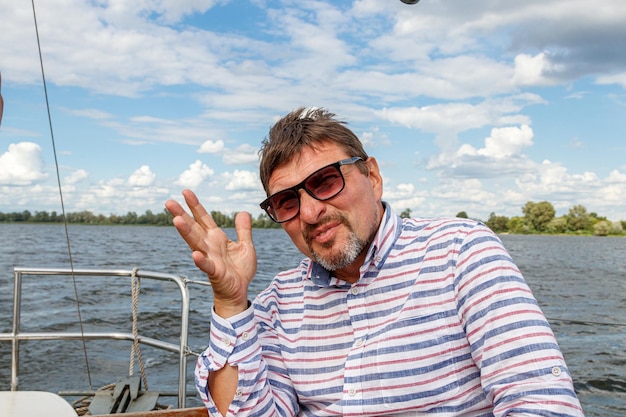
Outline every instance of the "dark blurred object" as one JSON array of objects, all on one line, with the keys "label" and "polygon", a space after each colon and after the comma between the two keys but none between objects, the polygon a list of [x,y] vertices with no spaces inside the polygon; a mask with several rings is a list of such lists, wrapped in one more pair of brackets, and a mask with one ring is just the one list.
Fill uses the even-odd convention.
[{"label": "dark blurred object", "polygon": [[0,75],[0,126],[1,124],[3,112],[4,103],[1,92],[1,72]]},{"label": "dark blurred object", "polygon": [[418,0],[401,0],[403,3],[408,4],[416,4],[420,1]]}]

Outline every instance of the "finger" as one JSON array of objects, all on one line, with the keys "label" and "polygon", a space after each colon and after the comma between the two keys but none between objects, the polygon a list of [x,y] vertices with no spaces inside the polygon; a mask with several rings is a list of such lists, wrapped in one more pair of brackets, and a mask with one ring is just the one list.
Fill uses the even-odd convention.
[{"label": "finger", "polygon": [[213,228],[217,227],[217,226],[212,217],[206,210],[202,204],[199,201],[195,193],[189,189],[185,189],[183,192],[183,196],[189,208],[192,213],[195,220],[201,225],[206,228]]},{"label": "finger", "polygon": [[[208,251],[204,239],[206,236],[206,231],[203,227],[184,211],[181,206],[180,210],[180,214],[176,214],[172,219],[172,223],[182,237],[192,250],[198,250],[204,252]],[[175,209],[172,213],[176,212]]]},{"label": "finger", "polygon": [[252,224],[251,215],[246,212],[240,212],[236,214],[235,222],[235,226],[237,237],[239,243],[252,243]]},{"label": "finger", "polygon": [[177,202],[175,200],[171,199],[165,202],[165,207],[171,215],[175,217],[176,216],[183,215],[185,212],[184,208]]},{"label": "finger", "polygon": [[196,266],[210,277],[213,277],[215,273],[215,266],[214,262],[209,259],[205,254],[199,251],[194,251],[192,254],[192,258]]}]

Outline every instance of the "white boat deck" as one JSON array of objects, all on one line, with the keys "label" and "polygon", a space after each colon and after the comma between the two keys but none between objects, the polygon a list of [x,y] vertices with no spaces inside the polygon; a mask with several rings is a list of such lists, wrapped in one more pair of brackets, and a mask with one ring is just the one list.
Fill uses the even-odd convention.
[{"label": "white boat deck", "polygon": [[26,417],[35,416],[58,417],[75,417],[77,414],[73,407],[63,398],[53,393],[38,391],[2,391],[0,394],[0,416],[7,417]]}]

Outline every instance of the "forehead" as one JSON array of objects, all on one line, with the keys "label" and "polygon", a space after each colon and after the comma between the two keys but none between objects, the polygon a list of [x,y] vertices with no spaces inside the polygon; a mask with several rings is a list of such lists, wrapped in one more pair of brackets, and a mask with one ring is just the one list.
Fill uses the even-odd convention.
[{"label": "forehead", "polygon": [[304,147],[302,151],[289,161],[275,168],[269,178],[268,184],[270,195],[298,184],[311,174],[321,168],[338,161],[350,157],[344,150],[334,143],[326,142],[315,147]]}]

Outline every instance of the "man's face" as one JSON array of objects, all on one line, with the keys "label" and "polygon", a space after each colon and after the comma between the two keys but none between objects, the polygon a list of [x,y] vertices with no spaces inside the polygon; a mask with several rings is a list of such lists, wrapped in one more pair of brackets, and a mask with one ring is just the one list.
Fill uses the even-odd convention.
[{"label": "man's face", "polygon": [[[376,232],[382,218],[382,180],[375,158],[370,158],[365,162],[369,169],[369,175],[364,175],[356,164],[340,166],[345,182],[345,187],[339,194],[325,201],[318,201],[303,190],[299,190],[300,204],[300,212],[296,217],[282,224],[284,228],[294,243],[303,254],[314,259],[328,269],[336,271],[340,278],[340,271],[350,266],[349,271],[357,271],[364,259],[364,250],[368,247]],[[274,170],[269,179],[269,189],[272,194],[298,184],[311,174],[324,166],[352,157],[332,142],[328,142],[315,148],[307,147],[294,159]]]}]

